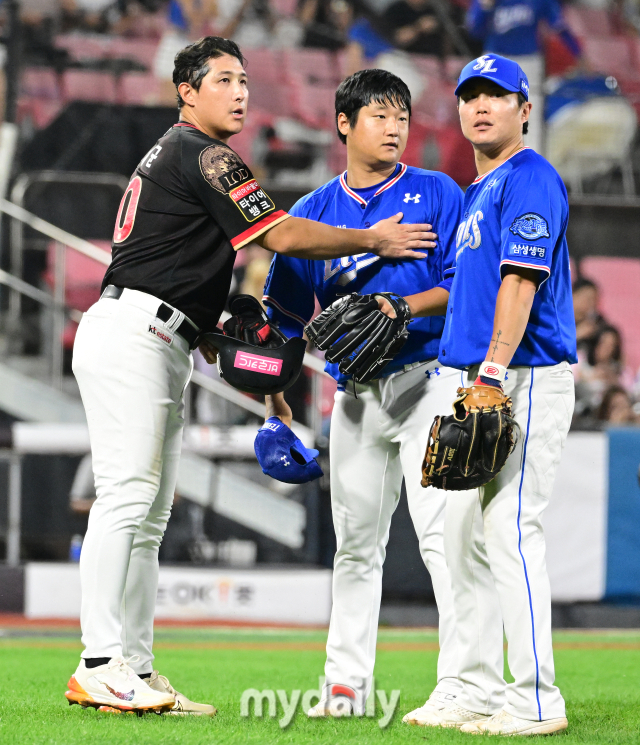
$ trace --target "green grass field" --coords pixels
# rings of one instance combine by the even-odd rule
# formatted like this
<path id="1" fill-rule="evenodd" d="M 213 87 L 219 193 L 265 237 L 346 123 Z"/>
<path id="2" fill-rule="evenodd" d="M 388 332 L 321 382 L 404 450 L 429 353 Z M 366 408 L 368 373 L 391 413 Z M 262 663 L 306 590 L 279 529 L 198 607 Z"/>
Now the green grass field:
<path id="1" fill-rule="evenodd" d="M 400 688 L 401 694 L 396 713 L 386 730 L 377 725 L 383 714 L 378 704 L 375 718 L 328 720 L 308 720 L 299 709 L 288 728 L 280 729 L 277 718 L 240 717 L 240 698 L 246 688 L 286 690 L 288 697 L 293 689 L 316 689 L 323 666 L 326 632 L 308 631 L 167 627 L 158 629 L 156 637 L 156 666 L 174 685 L 195 700 L 214 702 L 220 711 L 214 719 L 99 714 L 93 710 L 68 705 L 64 697 L 65 684 L 76 665 L 80 649 L 77 630 L 8 628 L 0 632 L 0 743 L 46 745 L 91 745 L 99 743 L 142 745 L 238 743 L 320 745 L 469 742 L 471 736 L 453 732 L 411 727 L 400 722 L 403 714 L 421 704 L 434 685 L 437 650 L 434 631 L 382 629 L 380 633 L 376 673 L 377 687 L 388 692 Z M 562 741 L 568 743 L 640 743 L 640 632 L 556 633 L 555 634 L 557 679 L 568 703 L 569 730 Z M 278 718 L 284 715 L 278 703 Z"/>

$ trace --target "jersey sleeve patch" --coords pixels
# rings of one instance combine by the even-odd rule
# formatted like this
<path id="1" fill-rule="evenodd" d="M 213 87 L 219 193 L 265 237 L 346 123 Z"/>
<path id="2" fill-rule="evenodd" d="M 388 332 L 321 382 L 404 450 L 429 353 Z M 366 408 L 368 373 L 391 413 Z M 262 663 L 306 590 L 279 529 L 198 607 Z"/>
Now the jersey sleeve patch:
<path id="1" fill-rule="evenodd" d="M 543 262 L 546 260 L 547 247 L 520 243 L 510 242 L 508 249 L 507 256 L 517 258 Z"/>
<path id="2" fill-rule="evenodd" d="M 208 184 L 220 193 L 227 194 L 241 183 L 253 177 L 251 172 L 236 152 L 223 145 L 214 144 L 204 149 L 199 155 L 200 169 L 204 178 Z"/>
<path id="3" fill-rule="evenodd" d="M 521 237 L 526 240 L 532 241 L 541 238 L 549 238 L 550 234 L 547 220 L 537 213 L 530 212 L 517 217 L 509 228 L 510 232 Z"/>
<path id="4" fill-rule="evenodd" d="M 200 155 L 200 166 L 202 174 L 209 185 L 223 194 L 227 194 L 238 208 L 247 222 L 252 223 L 275 210 L 275 204 L 253 176 L 250 170 L 233 150 L 222 145 L 212 145 L 203 150 Z"/>

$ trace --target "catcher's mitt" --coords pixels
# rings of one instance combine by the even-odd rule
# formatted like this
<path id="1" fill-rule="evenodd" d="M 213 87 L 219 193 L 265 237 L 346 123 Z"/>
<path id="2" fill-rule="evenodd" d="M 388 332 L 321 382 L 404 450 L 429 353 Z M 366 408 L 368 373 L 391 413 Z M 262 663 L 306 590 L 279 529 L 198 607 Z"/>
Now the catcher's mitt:
<path id="1" fill-rule="evenodd" d="M 405 299 L 392 293 L 380 293 L 365 295 L 354 293 L 334 302 L 316 317 L 305 329 L 308 338 L 318 349 L 326 351 L 325 358 L 330 363 L 338 362 L 340 373 L 351 375 L 356 383 L 366 383 L 376 376 L 404 345 L 408 336 L 407 326 L 411 319 L 411 313 Z M 376 299 L 379 295 L 385 297 L 395 310 L 396 318 L 391 318 L 380 311 Z"/>
<path id="2" fill-rule="evenodd" d="M 454 415 L 436 416 L 432 425 L 422 470 L 422 487 L 432 486 L 447 490 L 464 490 L 473 489 L 487 484 L 501 471 L 517 442 L 520 431 L 519 426 L 511 414 L 513 401 L 503 393 L 502 388 L 480 385 L 474 385 L 468 388 L 458 388 L 458 397 L 453 404 Z"/>

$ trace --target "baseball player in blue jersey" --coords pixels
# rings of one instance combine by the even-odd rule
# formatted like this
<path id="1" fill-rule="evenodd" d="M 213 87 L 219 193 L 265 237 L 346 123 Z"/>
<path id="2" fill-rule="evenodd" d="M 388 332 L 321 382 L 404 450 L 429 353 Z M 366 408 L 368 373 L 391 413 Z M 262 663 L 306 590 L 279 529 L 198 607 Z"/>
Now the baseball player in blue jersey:
<path id="1" fill-rule="evenodd" d="M 455 698 L 458 689 L 455 628 L 450 581 L 443 550 L 444 491 L 426 495 L 419 486 L 421 461 L 432 418 L 453 397 L 460 373 L 438 363 L 437 358 L 455 255 L 455 235 L 462 213 L 462 190 L 445 174 L 409 167 L 399 162 L 407 141 L 411 108 L 409 89 L 400 79 L 386 71 L 369 69 L 345 79 L 336 93 L 337 132 L 347 147 L 348 171 L 299 201 L 290 212 L 334 226 L 367 228 L 382 218 L 402 212 L 406 223 L 421 221 L 432 225 L 439 239 L 421 262 L 387 261 L 366 253 L 334 261 L 324 261 L 274 257 L 266 284 L 264 301 L 270 314 L 287 336 L 300 336 L 314 313 L 314 294 L 324 309 L 344 294 L 388 291 L 406 295 L 420 289 L 431 290 L 428 316 L 410 323 L 408 342 L 375 380 L 361 386 L 341 374 L 336 363 L 325 368 L 338 382 L 330 436 L 332 511 L 337 540 L 333 585 L 333 606 L 327 645 L 326 682 L 321 701 L 308 713 L 312 716 L 362 714 L 372 683 L 381 592 L 382 570 L 391 519 L 399 499 L 402 479 L 405 474 L 409 507 L 425 563 L 430 573 L 440 614 L 440 651 L 437 686 L 426 707 L 436 710 Z M 269 402 L 270 412 L 288 421 L 291 415 L 281 394 Z"/>
<path id="2" fill-rule="evenodd" d="M 494 55 L 479 69 L 475 60 L 463 68 L 456 91 L 463 134 L 473 145 L 479 176 L 465 193 L 463 218 L 456 237 L 457 262 L 439 354 L 440 363 L 459 368 L 459 384 L 500 386 L 513 401 L 513 414 L 522 432 L 516 447 L 499 476 L 480 489 L 453 493 L 448 497 L 445 526 L 445 548 L 454 594 L 461 689 L 455 703 L 427 722 L 435 726 L 459 727 L 463 732 L 508 735 L 548 734 L 567 728 L 564 699 L 554 683 L 550 591 L 545 562 L 545 544 L 541 518 L 550 497 L 555 473 L 569 428 L 574 404 L 574 384 L 570 365 L 576 361 L 576 343 L 567 242 L 568 202 L 565 188 L 555 169 L 542 157 L 523 145 L 522 129 L 529 116 L 526 76 L 516 62 Z M 503 624 L 508 643 L 508 663 L 515 682 L 506 684 L 503 675 Z M 420 311 L 420 298 L 406 298 L 417 315 Z"/>

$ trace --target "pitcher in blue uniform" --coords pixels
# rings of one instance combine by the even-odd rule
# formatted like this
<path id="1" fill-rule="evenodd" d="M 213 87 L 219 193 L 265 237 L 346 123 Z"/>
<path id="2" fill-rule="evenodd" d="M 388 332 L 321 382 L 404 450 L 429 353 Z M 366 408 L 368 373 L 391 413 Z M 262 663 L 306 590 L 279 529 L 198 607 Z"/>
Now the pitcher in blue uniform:
<path id="1" fill-rule="evenodd" d="M 402 213 L 404 223 L 424 222 L 432 225 L 439 238 L 423 259 L 412 262 L 379 260 L 374 254 L 359 254 L 332 262 L 274 256 L 263 299 L 270 315 L 288 336 L 300 336 L 314 312 L 314 294 L 324 309 L 343 294 L 389 291 L 404 295 L 430 289 L 429 315 L 411 322 L 409 338 L 399 355 L 382 370 L 381 377 L 361 386 L 340 374 L 337 365 L 327 365 L 327 371 L 339 382 L 332 416 L 330 440 L 332 512 L 337 539 L 333 586 L 333 606 L 327 646 L 326 682 L 321 701 L 308 713 L 312 716 L 362 714 L 373 676 L 383 565 L 391 518 L 399 499 L 402 479 L 405 475 L 409 507 L 425 564 L 430 572 L 440 615 L 440 653 L 436 686 L 425 708 L 438 710 L 454 699 L 458 689 L 454 618 L 449 575 L 444 557 L 443 538 L 445 492 L 438 492 L 426 499 L 419 485 L 420 468 L 431 420 L 454 396 L 460 373 L 440 364 L 437 359 L 455 257 L 455 235 L 462 216 L 462 191 L 447 175 L 410 167 L 399 162 L 407 142 L 411 109 L 409 89 L 399 78 L 383 70 L 362 70 L 344 81 L 336 93 L 336 117 L 339 137 L 347 145 L 348 171 L 296 203 L 290 214 L 345 228 L 367 228 L 383 218 Z M 271 402 L 274 414 L 287 418 L 288 412 L 281 395 Z"/>
<path id="2" fill-rule="evenodd" d="M 432 726 L 459 727 L 462 732 L 529 735 L 554 733 L 567 727 L 564 699 L 555 684 L 551 631 L 551 602 L 541 518 L 548 502 L 574 407 L 574 384 L 570 365 L 576 362 L 576 345 L 567 241 L 568 203 L 565 187 L 554 168 L 533 150 L 524 147 L 521 130 L 529 115 L 527 78 L 516 62 L 492 55 L 491 65 L 468 64 L 462 71 L 456 91 L 463 134 L 473 145 L 479 176 L 465 193 L 464 214 L 456 235 L 457 262 L 439 355 L 441 363 L 458 368 L 460 385 L 480 384 L 502 386 L 513 401 L 513 412 L 522 434 L 503 471 L 483 489 L 451 493 L 446 506 L 445 549 L 454 591 L 461 689 L 455 705 L 430 718 Z M 508 663 L 515 682 L 506 684 L 503 675 L 503 624 L 508 643 Z M 419 314 L 420 295 L 407 299 Z"/>

